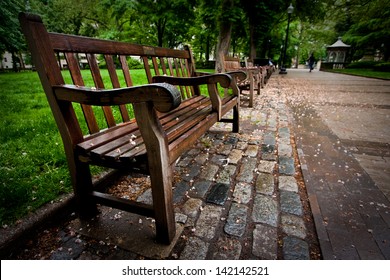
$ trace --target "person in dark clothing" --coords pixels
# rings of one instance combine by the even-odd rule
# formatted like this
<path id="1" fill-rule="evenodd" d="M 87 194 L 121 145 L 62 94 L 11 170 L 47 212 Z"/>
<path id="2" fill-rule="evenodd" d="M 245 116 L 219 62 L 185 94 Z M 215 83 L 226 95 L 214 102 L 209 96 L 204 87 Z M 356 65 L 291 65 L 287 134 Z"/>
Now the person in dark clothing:
<path id="1" fill-rule="evenodd" d="M 308 61 L 310 72 L 314 69 L 315 58 L 313 53 L 312 53 L 309 58 Z"/>

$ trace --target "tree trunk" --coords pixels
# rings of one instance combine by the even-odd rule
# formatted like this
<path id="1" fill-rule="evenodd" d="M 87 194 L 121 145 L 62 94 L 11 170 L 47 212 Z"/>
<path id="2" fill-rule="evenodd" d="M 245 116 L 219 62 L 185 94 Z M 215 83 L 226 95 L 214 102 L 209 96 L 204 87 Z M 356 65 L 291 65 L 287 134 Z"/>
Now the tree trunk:
<path id="1" fill-rule="evenodd" d="M 249 20 L 250 24 L 249 28 L 250 34 L 250 52 L 249 57 L 253 62 L 256 57 L 256 52 L 255 35 L 255 28 L 253 24 L 254 23 L 250 21 L 252 20 Z"/>
<path id="2" fill-rule="evenodd" d="M 223 0 L 222 4 L 222 8 L 220 20 L 219 19 L 220 27 L 217 49 L 216 58 L 216 62 L 215 71 L 218 73 L 225 72 L 224 65 L 224 56 L 228 54 L 229 49 L 230 45 L 232 28 L 232 23 L 227 15 L 229 11 L 233 8 L 234 2 L 233 0 Z"/>

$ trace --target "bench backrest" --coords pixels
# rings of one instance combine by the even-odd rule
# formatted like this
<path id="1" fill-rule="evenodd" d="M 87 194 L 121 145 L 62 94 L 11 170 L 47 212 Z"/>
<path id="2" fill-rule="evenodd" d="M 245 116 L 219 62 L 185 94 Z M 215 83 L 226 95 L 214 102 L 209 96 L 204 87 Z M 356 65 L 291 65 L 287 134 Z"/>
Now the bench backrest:
<path id="1" fill-rule="evenodd" d="M 240 59 L 236 57 L 226 56 L 224 58 L 224 62 L 225 70 L 228 71 L 240 69 L 241 67 Z"/>
<path id="2" fill-rule="evenodd" d="M 94 87 L 98 89 L 128 87 L 141 84 L 151 83 L 153 75 L 166 75 L 180 77 L 191 77 L 195 75 L 195 67 L 191 52 L 187 46 L 184 50 L 171 49 L 156 47 L 70 35 L 47 32 L 41 18 L 35 15 L 21 13 L 19 18 L 43 86 L 54 115 L 60 130 L 75 130 L 67 133 L 77 138 L 73 143 L 81 141 L 83 135 L 96 133 L 106 128 L 115 126 L 122 122 L 126 122 L 132 119 L 131 113 L 132 109 L 123 105 L 114 108 L 105 106 L 100 109 L 84 104 L 81 109 L 75 108 L 70 104 L 63 102 L 59 104 L 52 93 L 52 87 L 56 85 L 69 84 Z M 181 94 L 183 99 L 199 94 L 199 88 L 187 87 L 180 87 Z M 139 60 L 142 70 L 132 69 L 130 61 Z M 134 79 L 142 82 L 134 83 Z"/>

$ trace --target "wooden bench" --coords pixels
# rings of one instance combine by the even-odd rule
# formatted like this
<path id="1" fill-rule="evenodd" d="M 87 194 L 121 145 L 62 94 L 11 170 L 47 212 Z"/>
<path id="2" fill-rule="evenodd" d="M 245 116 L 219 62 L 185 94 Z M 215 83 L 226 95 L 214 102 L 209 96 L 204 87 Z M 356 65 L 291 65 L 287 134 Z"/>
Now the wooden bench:
<path id="1" fill-rule="evenodd" d="M 156 224 L 156 236 L 158 242 L 169 244 L 175 236 L 175 219 L 172 200 L 173 168 L 175 161 L 197 141 L 211 126 L 220 121 L 231 123 L 233 132 L 239 132 L 239 90 L 228 74 L 197 75 L 190 50 L 176 50 L 48 32 L 39 16 L 21 13 L 19 19 L 43 87 L 62 138 L 79 212 L 82 218 L 90 218 L 97 213 L 97 204 L 103 205 L 155 218 Z M 153 206 L 110 195 L 98 189 L 91 176 L 90 164 L 120 170 L 142 172 L 150 175 L 153 201 Z M 144 66 L 144 73 L 149 84 L 133 86 L 132 76 L 135 72 L 130 69 L 127 59 L 135 56 L 140 58 Z M 220 97 L 218 92 L 218 86 L 231 89 L 231 95 Z M 200 85 L 205 85 L 208 96 L 201 95 Z M 66 62 L 66 70 L 61 70 L 60 65 L 63 58 Z M 91 71 L 79 69 L 81 62 L 85 63 L 85 67 Z M 108 71 L 109 82 L 105 82 L 104 75 Z M 232 112 L 228 118 L 223 118 L 228 112 Z M 104 65 L 107 70 L 99 69 Z"/>
<path id="2" fill-rule="evenodd" d="M 226 73 L 231 74 L 231 75 L 237 71 L 243 71 L 247 76 L 243 79 L 236 79 L 237 84 L 240 90 L 241 94 L 243 94 L 243 90 L 249 90 L 249 107 L 253 107 L 254 91 L 256 90 L 259 95 L 261 86 L 260 81 L 260 76 L 259 78 L 260 72 L 257 67 L 241 67 L 240 59 L 236 57 L 226 56 L 224 58 L 224 66 Z"/>
<path id="3" fill-rule="evenodd" d="M 259 86 L 263 89 L 266 83 L 267 71 L 266 67 L 262 66 L 254 65 L 253 61 L 249 59 L 245 59 L 245 66 L 249 68 L 254 68 L 255 66 L 258 70 L 258 75 L 255 76 L 255 79 L 259 80 L 258 81 Z"/>
<path id="4" fill-rule="evenodd" d="M 275 66 L 272 64 L 270 64 L 270 60 L 265 58 L 256 58 L 252 61 L 252 65 L 253 65 L 257 67 L 262 67 L 264 70 L 264 84 L 266 84 L 270 78 L 271 76 L 275 71 Z"/>

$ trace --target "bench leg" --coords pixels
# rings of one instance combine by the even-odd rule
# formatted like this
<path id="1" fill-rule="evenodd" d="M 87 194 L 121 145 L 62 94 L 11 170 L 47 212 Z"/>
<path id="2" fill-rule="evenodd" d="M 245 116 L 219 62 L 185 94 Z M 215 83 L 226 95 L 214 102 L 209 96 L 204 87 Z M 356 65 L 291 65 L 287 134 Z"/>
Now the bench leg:
<path id="1" fill-rule="evenodd" d="M 237 105 L 233 107 L 233 127 L 232 131 L 235 133 L 239 133 L 240 128 L 239 125 L 239 105 L 240 101 L 239 100 Z"/>
<path id="2" fill-rule="evenodd" d="M 249 73 L 250 86 L 249 93 L 250 91 L 249 98 L 249 107 L 251 108 L 253 107 L 254 95 L 254 77 L 252 73 L 250 71 Z"/>
<path id="3" fill-rule="evenodd" d="M 151 104 L 147 103 L 139 103 L 133 105 L 136 119 L 147 150 L 149 168 L 151 179 L 153 203 L 154 212 L 156 223 L 156 237 L 158 242 L 166 244 L 170 244 L 176 233 L 175 214 L 174 216 L 172 193 L 172 178 L 173 174 L 169 159 L 168 143 L 164 132 L 160 124 Z"/>
<path id="4" fill-rule="evenodd" d="M 170 244 L 174 237 L 176 233 L 175 215 L 173 210 L 172 191 L 172 174 L 171 167 L 167 166 L 164 167 L 160 165 L 161 166 L 157 168 L 153 168 L 153 176 L 151 173 L 152 190 L 153 204 L 155 213 L 156 227 L 156 236 L 157 242 L 165 244 Z"/>
<path id="5" fill-rule="evenodd" d="M 90 169 L 88 164 L 83 163 L 79 162 L 75 162 L 74 164 L 69 164 L 70 168 L 70 172 L 72 179 L 72 183 L 76 200 L 78 210 L 80 217 L 85 218 L 90 218 L 96 215 L 98 212 L 96 204 L 91 198 L 90 194 L 92 193 L 93 189 L 92 179 Z"/>

